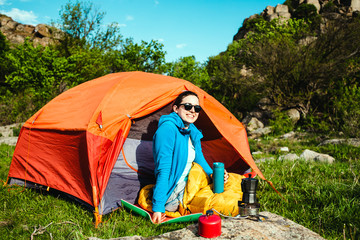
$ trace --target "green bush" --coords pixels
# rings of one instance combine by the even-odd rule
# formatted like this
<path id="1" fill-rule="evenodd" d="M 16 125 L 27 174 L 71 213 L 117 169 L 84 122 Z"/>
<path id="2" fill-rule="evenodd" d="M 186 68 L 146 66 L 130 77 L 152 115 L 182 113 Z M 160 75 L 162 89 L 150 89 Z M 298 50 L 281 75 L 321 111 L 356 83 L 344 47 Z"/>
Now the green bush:
<path id="1" fill-rule="evenodd" d="M 289 132 L 293 130 L 295 125 L 294 123 L 287 114 L 286 112 L 278 110 L 274 110 L 276 111 L 273 111 L 273 118 L 269 120 L 269 124 L 271 127 L 272 131 L 274 135 L 278 135 L 283 134 Z"/>
<path id="2" fill-rule="evenodd" d="M 311 25 L 312 30 L 316 30 L 319 28 L 321 20 L 321 16 L 317 13 L 317 8 L 312 4 L 302 4 L 296 8 L 293 14 L 294 18 L 299 19 L 303 19 Z"/>
<path id="3" fill-rule="evenodd" d="M 309 113 L 302 121 L 301 119 L 301 124 L 304 129 L 320 134 L 324 133 L 325 134 L 330 134 L 335 128 L 332 123 L 328 120 L 329 116 L 324 114 L 314 113 Z"/>
<path id="4" fill-rule="evenodd" d="M 283 4 L 283 5 L 287 5 L 289 9 L 290 12 L 293 12 L 295 8 L 296 9 L 299 5 L 299 1 L 297 0 L 286 0 Z"/>
<path id="5" fill-rule="evenodd" d="M 355 85 L 342 87 L 339 92 L 341 94 L 338 99 L 335 103 L 335 107 L 340 119 L 339 129 L 343 131 L 346 136 L 353 137 L 360 137 L 360 107 L 359 109 L 360 103 L 360 88 L 357 84 L 353 84 Z"/>
<path id="6" fill-rule="evenodd" d="M 333 1 L 331 1 L 327 2 L 324 6 L 323 5 L 322 12 L 330 12 L 328 13 L 332 12 L 335 12 L 337 8 Z"/>
<path id="7" fill-rule="evenodd" d="M 301 4 L 301 5 L 297 7 L 294 13 L 294 17 L 298 19 L 306 19 L 311 20 L 317 16 L 317 11 L 316 7 L 312 4 L 308 4 L 304 3 L 306 4 Z"/>

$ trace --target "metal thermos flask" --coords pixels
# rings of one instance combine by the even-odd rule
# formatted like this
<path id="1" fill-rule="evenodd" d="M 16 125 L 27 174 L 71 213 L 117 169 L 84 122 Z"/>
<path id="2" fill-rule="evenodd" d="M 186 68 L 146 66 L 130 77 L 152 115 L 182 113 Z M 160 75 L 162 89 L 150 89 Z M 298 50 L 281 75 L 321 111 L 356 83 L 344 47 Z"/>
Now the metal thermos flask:
<path id="1" fill-rule="evenodd" d="M 214 193 L 222 193 L 224 190 L 224 164 L 220 162 L 214 162 L 213 165 L 213 177 L 214 185 L 213 189 Z"/>
<path id="2" fill-rule="evenodd" d="M 213 238 L 217 237 L 221 235 L 221 219 L 218 215 L 214 215 L 212 210 L 207 210 L 205 215 L 200 216 L 198 220 L 198 234 L 203 237 L 208 238 Z"/>

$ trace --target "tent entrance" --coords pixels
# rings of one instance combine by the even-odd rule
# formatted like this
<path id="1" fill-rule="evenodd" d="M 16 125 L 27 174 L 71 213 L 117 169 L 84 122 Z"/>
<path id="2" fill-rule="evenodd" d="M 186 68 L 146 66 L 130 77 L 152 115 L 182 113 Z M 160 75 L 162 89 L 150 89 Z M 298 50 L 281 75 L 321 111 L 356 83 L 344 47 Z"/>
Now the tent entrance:
<path id="1" fill-rule="evenodd" d="M 158 123 L 161 116 L 171 113 L 171 103 L 159 110 L 144 117 L 134 120 L 127 138 L 112 170 L 106 189 L 99 206 L 99 214 L 106 214 L 121 206 L 121 199 L 122 199 L 134 205 L 137 201 L 139 190 L 143 187 L 149 184 L 155 184 L 154 167 L 154 162 L 152 150 L 152 139 L 157 129 Z M 228 170 L 242 174 L 250 167 L 243 161 L 239 161 L 240 156 L 228 142 L 220 133 L 208 117 L 205 112 L 201 112 L 198 119 L 195 124 L 198 129 L 202 130 L 204 137 L 202 141 L 203 152 L 211 168 L 213 162 L 218 161 L 224 162 Z"/>

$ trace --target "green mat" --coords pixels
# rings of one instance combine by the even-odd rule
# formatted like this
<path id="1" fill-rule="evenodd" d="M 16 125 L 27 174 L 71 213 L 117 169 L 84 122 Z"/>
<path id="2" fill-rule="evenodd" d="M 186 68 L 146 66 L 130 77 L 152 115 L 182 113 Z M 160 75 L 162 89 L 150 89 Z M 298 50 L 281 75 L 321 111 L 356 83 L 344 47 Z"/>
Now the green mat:
<path id="1" fill-rule="evenodd" d="M 175 218 L 166 217 L 164 221 L 161 223 L 160 224 L 170 223 L 187 222 L 198 221 L 198 218 L 203 214 L 201 213 L 194 213 L 196 214 L 191 214 Z M 152 213 L 145 210 L 124 200 L 121 200 L 122 206 L 127 209 L 139 215 L 148 219 L 153 223 L 151 219 L 151 217 Z"/>

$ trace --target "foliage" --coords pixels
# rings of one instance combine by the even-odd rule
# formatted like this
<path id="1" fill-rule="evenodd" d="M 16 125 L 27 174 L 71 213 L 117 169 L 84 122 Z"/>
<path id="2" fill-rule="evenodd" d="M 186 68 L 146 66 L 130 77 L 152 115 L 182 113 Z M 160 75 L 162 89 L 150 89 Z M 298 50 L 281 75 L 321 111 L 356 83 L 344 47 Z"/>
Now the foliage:
<path id="1" fill-rule="evenodd" d="M 219 100 L 228 108 L 239 117 L 254 108 L 259 99 L 270 93 L 274 95 L 275 85 L 280 85 L 284 86 L 276 81 L 272 83 L 267 82 L 263 77 L 269 74 L 268 69 L 261 71 L 264 63 L 277 67 L 276 63 L 267 61 L 274 59 L 281 61 L 286 64 L 285 69 L 278 73 L 284 79 L 287 77 L 282 75 L 287 72 L 292 66 L 292 62 L 289 56 L 295 51 L 296 41 L 304 36 L 308 29 L 306 23 L 302 20 L 290 20 L 285 24 L 279 24 L 279 20 L 275 20 L 268 22 L 261 18 L 258 18 L 247 21 L 252 30 L 246 38 L 236 41 L 229 45 L 227 51 L 217 56 L 210 58 L 207 67 L 210 78 L 210 83 L 205 88 L 209 93 L 215 96 Z M 278 50 L 291 51 L 277 58 L 269 57 Z M 262 62 L 253 56 L 264 58 Z M 274 86 L 271 90 L 268 86 Z M 288 48 L 283 46 L 289 44 Z M 262 74 L 266 71 L 265 75 Z"/>
<path id="2" fill-rule="evenodd" d="M 305 19 L 310 20 L 314 19 L 317 15 L 317 11 L 316 7 L 312 4 L 309 4 L 305 3 L 300 5 L 299 5 L 294 12 L 294 17 L 298 19 Z"/>
<path id="3" fill-rule="evenodd" d="M 314 31 L 318 29 L 320 25 L 321 21 L 321 17 L 317 12 L 317 8 L 312 4 L 306 4 L 304 3 L 297 7 L 293 14 L 294 18 L 299 19 L 303 19 L 310 25 L 312 30 Z"/>
<path id="4" fill-rule="evenodd" d="M 322 12 L 335 12 L 336 8 L 336 5 L 335 4 L 332 0 L 328 2 L 322 7 Z"/>
<path id="5" fill-rule="evenodd" d="M 0 32 L 0 76 L 0 94 L 2 94 L 2 93 L 7 86 L 7 85 L 5 82 L 5 76 L 10 72 L 12 67 L 7 58 L 6 57 L 7 52 L 10 50 L 9 44 L 6 38 L 0 30 Z"/>
<path id="6" fill-rule="evenodd" d="M 241 27 L 247 30 L 253 30 L 257 28 L 256 25 L 262 22 L 263 23 L 267 21 L 262 17 L 264 16 L 259 15 L 255 15 L 255 17 L 251 19 L 249 19 L 245 21 L 244 22 L 243 26 Z"/>
<path id="7" fill-rule="evenodd" d="M 241 54 L 243 59 L 247 65 L 264 78 L 267 85 L 267 93 L 279 106 L 296 107 L 302 110 L 306 115 L 315 104 L 322 105 L 319 101 L 323 103 L 328 102 L 329 91 L 332 87 L 336 79 L 349 73 L 346 69 L 346 60 L 353 55 L 358 54 L 357 45 L 360 34 L 360 29 L 358 25 L 336 22 L 328 24 L 328 28 L 314 40 L 306 44 L 298 44 L 299 36 L 303 34 L 304 29 L 299 31 L 297 26 L 308 26 L 303 20 L 292 20 L 287 24 L 283 24 L 282 27 L 269 29 L 270 34 L 259 34 L 255 32 L 244 40 L 247 48 Z M 264 32 L 268 27 L 260 26 L 260 32 Z M 290 32 L 285 30 L 290 28 Z"/>
<path id="8" fill-rule="evenodd" d="M 291 131 L 294 129 L 294 123 L 288 115 L 284 112 L 279 110 L 275 110 L 273 113 L 273 119 L 271 119 L 269 120 L 269 124 L 271 127 L 273 134 L 278 135 L 290 132 Z"/>
<path id="9" fill-rule="evenodd" d="M 61 30 L 65 33 L 64 36 L 61 47 L 68 53 L 71 48 L 77 46 L 84 47 L 88 44 L 90 48 L 98 48 L 104 50 L 104 51 L 113 49 L 121 43 L 121 38 L 119 26 L 115 23 L 110 24 L 104 30 L 102 24 L 105 14 L 106 13 L 100 11 L 100 9 L 96 7 L 90 2 L 75 0 L 77 1 L 69 1 L 60 9 L 60 20 L 58 24 Z"/>
<path id="10" fill-rule="evenodd" d="M 163 44 L 153 40 L 149 42 L 141 41 L 141 44 L 135 43 L 132 38 L 127 38 L 121 45 L 121 49 L 109 53 L 111 61 L 111 65 L 110 66 L 111 72 L 134 71 L 140 71 L 158 73 L 163 73 L 166 71 L 165 58 L 166 51 L 163 51 Z"/>
<path id="11" fill-rule="evenodd" d="M 66 34 L 58 34 L 62 37 L 59 44 L 46 47 L 39 46 L 35 48 L 28 40 L 14 48 L 10 48 L 4 36 L 0 33 L 0 67 L 1 71 L 0 80 L 0 124 L 9 124 L 15 122 L 23 122 L 50 100 L 64 91 L 86 81 L 100 77 L 112 72 L 129 71 L 141 71 L 159 73 L 165 73 L 168 67 L 165 61 L 165 52 L 161 43 L 155 41 L 136 43 L 131 39 L 122 39 L 117 25 L 113 24 L 104 28 L 102 23 L 105 13 L 94 7 L 92 3 L 79 1 L 69 1 L 60 12 L 60 20 L 56 25 Z"/>
<path id="12" fill-rule="evenodd" d="M 1 103 L 0 108 L 0 115 L 4 118 L 0 119 L 3 124 L 7 124 L 19 121 L 23 121 L 37 110 L 48 101 L 60 92 L 61 82 L 66 81 L 69 76 L 72 76 L 72 72 L 67 63 L 64 59 L 58 56 L 57 52 L 48 48 L 39 47 L 35 48 L 27 41 L 22 45 L 20 45 L 15 49 L 8 51 L 6 55 L 6 59 L 10 63 L 14 70 L 6 76 L 5 82 L 8 86 L 0 98 Z"/>
<path id="13" fill-rule="evenodd" d="M 339 122 L 339 129 L 343 131 L 346 136 L 353 137 L 360 137 L 360 110 L 358 106 L 360 105 L 360 88 L 357 83 L 350 86 L 342 86 L 340 89 L 340 94 L 339 99 L 335 102 L 335 106 L 337 113 L 343 121 Z"/>
<path id="14" fill-rule="evenodd" d="M 299 1 L 297 0 L 286 0 L 283 4 L 288 6 L 290 12 L 294 12 L 294 11 L 299 5 Z"/>
<path id="15" fill-rule="evenodd" d="M 182 57 L 178 60 L 170 64 L 169 63 L 168 75 L 171 76 L 178 78 L 187 80 L 191 82 L 200 87 L 205 86 L 209 81 L 209 77 L 204 64 L 199 63 L 201 62 L 197 62 L 195 57 L 193 56 L 189 56 L 187 57 Z"/>

